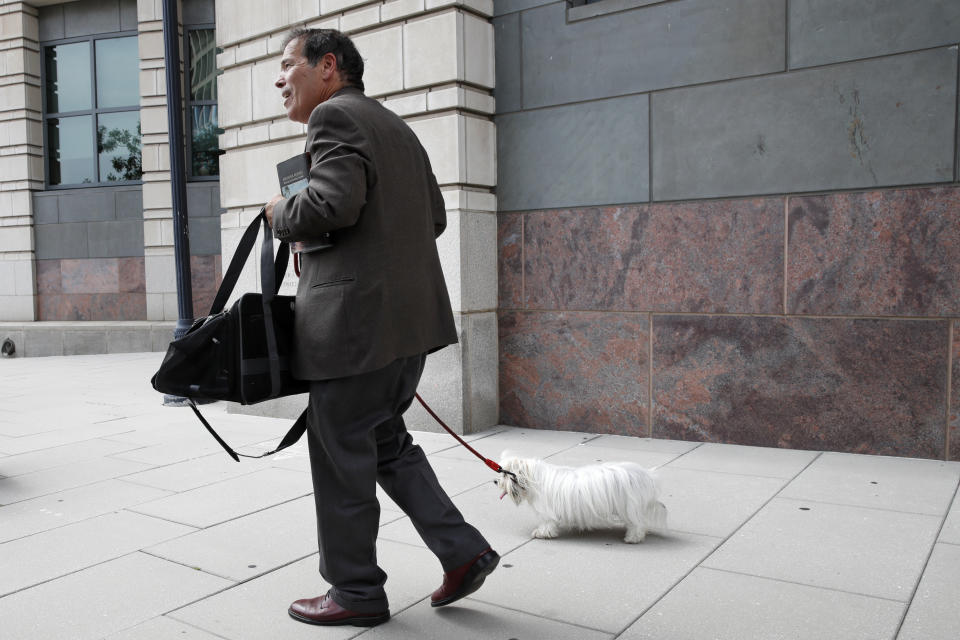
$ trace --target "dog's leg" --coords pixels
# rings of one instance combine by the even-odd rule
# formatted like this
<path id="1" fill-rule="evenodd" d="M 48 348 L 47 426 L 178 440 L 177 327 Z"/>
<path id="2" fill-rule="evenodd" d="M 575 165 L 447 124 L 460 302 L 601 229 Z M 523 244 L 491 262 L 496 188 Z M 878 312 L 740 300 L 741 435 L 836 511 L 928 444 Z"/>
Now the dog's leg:
<path id="1" fill-rule="evenodd" d="M 627 529 L 624 541 L 631 544 L 643 542 L 646 534 L 646 530 L 642 524 L 634 523 L 627 523 Z"/>
<path id="2" fill-rule="evenodd" d="M 538 526 L 532 533 L 534 538 L 543 539 L 549 539 L 557 537 L 560 533 L 560 529 L 558 525 L 555 521 L 545 521 Z"/>

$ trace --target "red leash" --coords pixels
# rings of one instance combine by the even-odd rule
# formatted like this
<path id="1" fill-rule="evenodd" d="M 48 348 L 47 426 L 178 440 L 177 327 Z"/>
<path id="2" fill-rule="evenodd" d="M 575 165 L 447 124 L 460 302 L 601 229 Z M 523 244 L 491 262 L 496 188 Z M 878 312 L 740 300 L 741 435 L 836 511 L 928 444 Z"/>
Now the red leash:
<path id="1" fill-rule="evenodd" d="M 415 397 L 429 414 L 452 436 L 462 445 L 477 457 L 485 463 L 485 465 L 496 472 L 506 474 L 515 477 L 513 473 L 504 469 L 497 463 L 483 456 L 467 443 L 440 419 L 440 417 L 429 407 L 417 392 Z"/>

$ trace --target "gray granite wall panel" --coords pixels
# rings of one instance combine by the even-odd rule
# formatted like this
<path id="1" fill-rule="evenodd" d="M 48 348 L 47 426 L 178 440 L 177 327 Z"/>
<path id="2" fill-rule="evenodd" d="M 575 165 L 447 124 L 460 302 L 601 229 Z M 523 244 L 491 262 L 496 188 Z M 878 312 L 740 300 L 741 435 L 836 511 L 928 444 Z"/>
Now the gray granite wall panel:
<path id="1" fill-rule="evenodd" d="M 120 5 L 120 24 L 121 30 L 138 30 L 137 0 L 121 0 Z"/>
<path id="2" fill-rule="evenodd" d="M 40 7 L 38 13 L 39 37 L 41 42 L 62 39 L 65 37 L 64 32 L 64 5 L 47 6 Z"/>
<path id="3" fill-rule="evenodd" d="M 69 38 L 94 34 L 118 32 L 121 25 L 119 0 L 85 0 L 81 2 L 68 3 L 64 5 L 64 21 L 65 37 Z"/>
<path id="4" fill-rule="evenodd" d="M 50 224 L 57 223 L 59 219 L 58 199 L 54 193 L 50 193 L 34 192 L 33 196 L 34 224 Z"/>
<path id="5" fill-rule="evenodd" d="M 785 65 L 785 3 L 781 0 L 687 0 L 646 7 L 567 24 L 565 3 L 561 2 L 523 12 L 521 16 L 523 87 L 523 107 L 528 108 L 574 102 L 781 71 Z"/>
<path id="6" fill-rule="evenodd" d="M 59 197 L 60 222 L 82 222 L 116 220 L 116 205 L 115 194 L 108 189 L 80 189 L 67 192 Z"/>
<path id="7" fill-rule="evenodd" d="M 879 56 L 960 43 L 960 2 L 953 0 L 844 0 L 792 0 L 789 4 L 789 65 L 794 68 Z"/>
<path id="8" fill-rule="evenodd" d="M 498 16 L 520 11 L 554 2 L 557 0 L 494 0 L 494 15 Z"/>
<path id="9" fill-rule="evenodd" d="M 214 0 L 183 0 L 181 18 L 182 23 L 188 25 L 213 23 L 215 19 L 214 15 L 215 9 L 214 4 Z"/>
<path id="10" fill-rule="evenodd" d="M 957 46 L 791 73 L 657 93 L 651 98 L 653 199 L 667 200 L 945 182 L 953 179 L 957 84 Z"/>
<path id="11" fill-rule="evenodd" d="M 648 200 L 648 96 L 640 95 L 505 115 L 496 119 L 498 130 L 498 202 L 501 211 L 564 207 L 594 204 L 634 203 Z"/>
<path id="12" fill-rule="evenodd" d="M 221 247 L 220 240 L 220 221 L 219 216 L 213 217 L 191 218 L 189 223 L 190 251 L 191 255 L 199 256 L 204 255 L 219 255 Z"/>
<path id="13" fill-rule="evenodd" d="M 143 212 L 142 187 L 136 187 L 131 189 L 114 189 L 116 212 L 116 216 L 118 220 L 132 219 L 143 220 Z"/>
<path id="14" fill-rule="evenodd" d="M 521 57 L 520 34 L 520 14 L 513 13 L 502 17 L 495 18 L 493 22 L 495 37 L 495 69 L 496 85 L 494 91 L 497 112 L 503 113 L 522 110 L 522 82 L 523 74 Z"/>
<path id="15" fill-rule="evenodd" d="M 191 219 L 195 217 L 208 217 L 214 215 L 218 215 L 218 206 L 214 204 L 214 196 L 219 194 L 218 183 L 204 182 L 196 182 L 187 184 L 187 206 L 188 214 Z"/>
<path id="16" fill-rule="evenodd" d="M 89 257 L 94 258 L 127 257 L 144 256 L 143 220 L 124 220 L 122 221 L 96 222 L 88 224 Z"/>
<path id="17" fill-rule="evenodd" d="M 71 224 L 60 224 L 38 225 L 34 228 L 36 247 L 36 256 L 38 260 L 45 259 L 68 258 L 89 258 L 89 251 L 87 239 L 87 225 L 83 223 L 73 223 Z"/>

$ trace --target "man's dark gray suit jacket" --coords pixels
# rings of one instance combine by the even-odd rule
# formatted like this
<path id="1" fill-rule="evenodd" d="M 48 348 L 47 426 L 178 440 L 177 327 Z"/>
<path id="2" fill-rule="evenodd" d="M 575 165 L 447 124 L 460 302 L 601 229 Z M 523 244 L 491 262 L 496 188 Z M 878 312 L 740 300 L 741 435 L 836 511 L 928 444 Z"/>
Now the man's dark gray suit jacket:
<path id="1" fill-rule="evenodd" d="M 296 300 L 294 375 L 301 379 L 320 380 L 350 376 L 379 369 L 399 358 L 429 352 L 458 341 L 456 330 L 435 240 L 446 227 L 445 207 L 427 155 L 412 130 L 399 117 L 357 89 L 348 86 L 314 109 L 308 122 L 306 149 L 313 159 L 308 188 L 274 205 L 273 223 L 275 237 L 283 241 L 312 241 L 325 232 L 333 232 L 334 247 L 303 254 Z"/>

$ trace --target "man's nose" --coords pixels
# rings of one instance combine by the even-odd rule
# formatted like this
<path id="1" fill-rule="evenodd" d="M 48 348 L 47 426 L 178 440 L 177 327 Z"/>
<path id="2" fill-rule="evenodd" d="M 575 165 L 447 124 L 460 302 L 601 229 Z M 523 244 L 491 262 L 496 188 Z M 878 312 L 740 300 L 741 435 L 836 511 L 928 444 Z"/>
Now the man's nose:
<path id="1" fill-rule="evenodd" d="M 285 80 L 282 74 L 280 74 L 277 78 L 274 84 L 277 88 L 282 89 L 285 84 Z"/>

